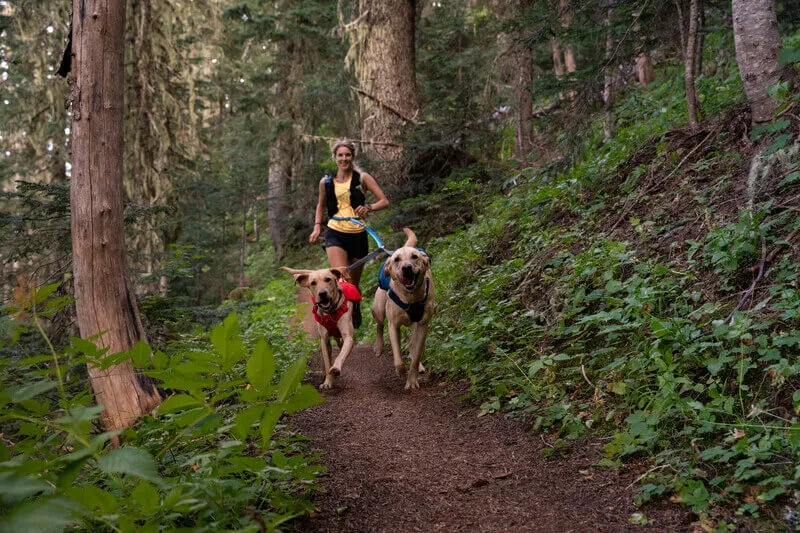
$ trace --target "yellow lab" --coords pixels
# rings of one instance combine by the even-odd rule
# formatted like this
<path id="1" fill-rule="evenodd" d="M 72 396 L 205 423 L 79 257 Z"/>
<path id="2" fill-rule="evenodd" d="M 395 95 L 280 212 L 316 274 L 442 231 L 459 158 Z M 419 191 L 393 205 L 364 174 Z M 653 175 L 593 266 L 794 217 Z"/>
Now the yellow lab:
<path id="1" fill-rule="evenodd" d="M 280 268 L 292 275 L 296 283 L 310 291 L 312 295 L 313 312 L 320 338 L 320 345 L 326 376 L 319 389 L 332 389 L 334 377 L 339 375 L 345 362 L 355 345 L 352 302 L 362 300 L 355 285 L 339 280 L 346 274 L 346 268 L 336 268 L 316 270 L 296 270 L 284 266 Z M 331 337 L 336 339 L 340 349 L 335 361 L 331 364 Z"/>
<path id="2" fill-rule="evenodd" d="M 380 355 L 383 347 L 383 323 L 387 320 L 395 370 L 401 376 L 406 373 L 406 367 L 402 357 L 400 337 L 400 326 L 411 326 L 411 333 L 409 339 L 409 354 L 411 358 L 411 367 L 406 379 L 405 389 L 419 389 L 418 375 L 421 370 L 420 359 L 423 353 L 428 326 L 435 307 L 434 302 L 434 287 L 430 270 L 430 260 L 427 254 L 416 248 L 417 238 L 411 229 L 403 228 L 407 238 L 405 246 L 394 251 L 383 265 L 384 280 L 388 276 L 388 287 L 384 281 L 376 292 L 372 309 L 372 313 L 377 323 L 377 333 L 374 349 L 376 355 Z"/>

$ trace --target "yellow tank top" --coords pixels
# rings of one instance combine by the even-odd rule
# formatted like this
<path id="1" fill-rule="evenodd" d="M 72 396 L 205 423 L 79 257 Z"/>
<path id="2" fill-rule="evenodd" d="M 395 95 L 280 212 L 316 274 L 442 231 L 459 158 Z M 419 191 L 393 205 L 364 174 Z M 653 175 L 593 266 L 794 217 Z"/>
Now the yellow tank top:
<path id="1" fill-rule="evenodd" d="M 346 218 L 358 218 L 355 213 L 354 209 L 350 203 L 350 193 L 351 179 L 343 183 L 339 183 L 334 178 L 334 192 L 337 199 L 338 212 L 334 216 Z M 349 221 L 341 221 L 330 219 L 327 225 L 330 229 L 344 233 L 359 233 L 365 231 L 363 227 Z"/>

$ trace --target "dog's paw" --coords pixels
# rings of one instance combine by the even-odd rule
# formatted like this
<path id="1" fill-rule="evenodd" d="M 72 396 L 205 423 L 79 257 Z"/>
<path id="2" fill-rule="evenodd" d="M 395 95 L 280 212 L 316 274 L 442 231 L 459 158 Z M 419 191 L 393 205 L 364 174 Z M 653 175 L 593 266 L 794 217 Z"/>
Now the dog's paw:
<path id="1" fill-rule="evenodd" d="M 332 376 L 339 376 L 341 373 L 341 369 L 336 366 L 332 366 L 329 372 Z"/>
<path id="2" fill-rule="evenodd" d="M 416 377 L 411 377 L 413 376 L 409 375 L 405 385 L 405 390 L 414 390 L 419 389 L 419 383 Z"/>
<path id="3" fill-rule="evenodd" d="M 405 364 L 395 366 L 395 370 L 396 374 L 397 375 L 401 377 L 405 377 L 407 370 L 407 368 Z"/>
<path id="4" fill-rule="evenodd" d="M 320 384 L 318 388 L 321 390 L 329 390 L 333 388 L 333 383 L 327 380 Z"/>
<path id="5" fill-rule="evenodd" d="M 382 355 L 383 351 L 382 346 L 376 346 L 373 348 L 373 352 L 376 357 L 380 357 Z"/>

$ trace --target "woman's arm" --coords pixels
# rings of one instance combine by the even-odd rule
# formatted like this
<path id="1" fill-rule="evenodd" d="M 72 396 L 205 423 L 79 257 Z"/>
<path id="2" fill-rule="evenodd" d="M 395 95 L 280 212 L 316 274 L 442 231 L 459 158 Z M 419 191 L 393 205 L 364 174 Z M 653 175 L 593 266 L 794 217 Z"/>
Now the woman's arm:
<path id="1" fill-rule="evenodd" d="M 387 208 L 389 205 L 389 201 L 386 197 L 374 178 L 369 174 L 363 173 L 361 177 L 361 181 L 368 191 L 375 195 L 376 201 L 371 204 L 368 203 L 355 209 L 356 215 L 360 217 L 364 217 L 371 211 L 378 211 Z"/>
<path id="2" fill-rule="evenodd" d="M 326 201 L 324 178 L 319 182 L 319 196 L 317 205 L 315 210 L 314 227 L 312 232 L 309 238 L 309 242 L 313 244 L 316 243 L 321 232 L 323 216 L 325 211 Z"/>

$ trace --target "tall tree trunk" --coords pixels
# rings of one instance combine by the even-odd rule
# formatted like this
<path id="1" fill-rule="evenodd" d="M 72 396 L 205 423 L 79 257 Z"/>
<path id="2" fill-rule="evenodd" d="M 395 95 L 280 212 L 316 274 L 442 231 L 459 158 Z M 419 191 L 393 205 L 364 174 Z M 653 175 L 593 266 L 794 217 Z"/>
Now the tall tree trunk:
<path id="1" fill-rule="evenodd" d="M 380 144 L 365 144 L 363 149 L 366 156 L 379 162 L 379 182 L 388 184 L 397 183 L 400 179 L 402 164 L 402 148 L 393 145 L 406 122 L 415 120 L 419 110 L 415 71 L 415 0 L 359 0 L 361 25 L 350 37 L 356 40 L 355 68 L 359 86 L 359 102 L 362 125 L 362 138 Z"/>
<path id="2" fill-rule="evenodd" d="M 573 73 L 577 71 L 577 65 L 573 45 L 567 40 L 564 51 L 564 60 L 567 73 Z M 562 28 L 569 31 L 571 24 L 571 9 L 568 3 L 568 0 L 560 0 L 560 7 L 562 19 Z"/>
<path id="3" fill-rule="evenodd" d="M 642 52 L 636 58 L 638 81 L 641 88 L 646 89 L 655 79 L 653 66 L 648 53 Z"/>
<path id="4" fill-rule="evenodd" d="M 507 77 L 513 90 L 514 106 L 513 105 L 515 127 L 514 156 L 518 161 L 525 161 L 531 152 L 533 145 L 532 137 L 533 133 L 532 87 L 533 67 L 532 50 L 525 45 L 525 35 L 522 30 L 516 29 L 508 33 L 504 33 L 499 36 L 501 49 L 508 50 L 507 60 L 503 62 Z M 498 13 L 501 18 L 509 22 L 520 17 L 529 3 L 525 0 L 516 0 L 500 8 Z"/>
<path id="5" fill-rule="evenodd" d="M 270 147 L 269 152 L 268 189 L 267 205 L 268 209 L 268 223 L 270 235 L 275 251 L 275 256 L 278 260 L 283 257 L 284 237 L 283 229 L 286 224 L 287 213 L 286 200 L 291 173 L 291 152 L 292 148 L 288 127 L 283 127 Z"/>
<path id="6" fill-rule="evenodd" d="M 242 202 L 242 219 L 240 241 L 240 251 L 239 266 L 240 268 L 238 285 L 241 287 L 245 286 L 246 282 L 246 263 L 247 241 L 247 219 L 248 221 L 247 202 L 243 197 Z"/>
<path id="7" fill-rule="evenodd" d="M 702 74 L 703 64 L 704 40 L 705 34 L 704 29 L 705 19 L 704 0 L 698 0 L 698 29 L 696 49 L 694 64 L 694 73 L 695 79 Z"/>
<path id="8" fill-rule="evenodd" d="M 613 111 L 615 100 L 615 90 L 614 83 L 617 73 L 612 56 L 614 40 L 612 33 L 612 23 L 614 8 L 614 2 L 610 1 L 607 9 L 605 22 L 606 30 L 605 57 L 604 82 L 603 98 L 604 102 L 604 140 L 609 141 L 613 135 L 614 118 Z"/>
<path id="9" fill-rule="evenodd" d="M 681 5 L 681 0 L 674 0 L 679 14 L 681 28 L 685 28 L 685 41 L 682 45 L 684 64 L 685 94 L 687 105 L 688 120 L 690 127 L 696 127 L 698 124 L 698 105 L 694 74 L 695 70 L 695 55 L 697 51 L 697 40 L 699 20 L 698 9 L 699 0 L 690 0 L 688 17 L 686 23 L 684 23 L 684 14 Z"/>
<path id="10" fill-rule="evenodd" d="M 512 60 L 515 67 L 513 80 L 515 103 L 515 157 L 520 161 L 525 161 L 532 151 L 533 147 L 532 137 L 533 133 L 532 86 L 532 62 L 531 51 L 520 43 L 516 43 L 516 49 Z"/>
<path id="11" fill-rule="evenodd" d="M 564 62 L 562 56 L 562 52 L 561 47 L 557 39 L 551 39 L 551 46 L 554 68 L 554 74 L 558 77 L 562 77 L 565 72 Z"/>
<path id="12" fill-rule="evenodd" d="M 113 354 L 129 349 L 145 336 L 136 300 L 127 281 L 123 220 L 123 119 L 125 0 L 73 0 L 73 65 L 76 87 L 76 99 L 73 105 L 72 148 L 71 215 L 74 277 L 78 326 L 83 339 L 98 335 L 96 342 Z M 105 371 L 91 365 L 88 371 L 98 404 L 104 407 L 103 418 L 106 429 L 113 430 L 129 426 L 141 415 L 148 412 L 160 403 L 161 397 L 149 377 L 135 372 L 130 364 L 123 363 Z"/>
<path id="13" fill-rule="evenodd" d="M 767 94 L 767 88 L 778 82 L 780 73 L 778 59 L 782 46 L 778 29 L 774 0 L 732 0 L 734 37 L 737 60 L 747 99 L 751 109 L 753 123 L 769 122 L 776 109 L 776 104 Z"/>

